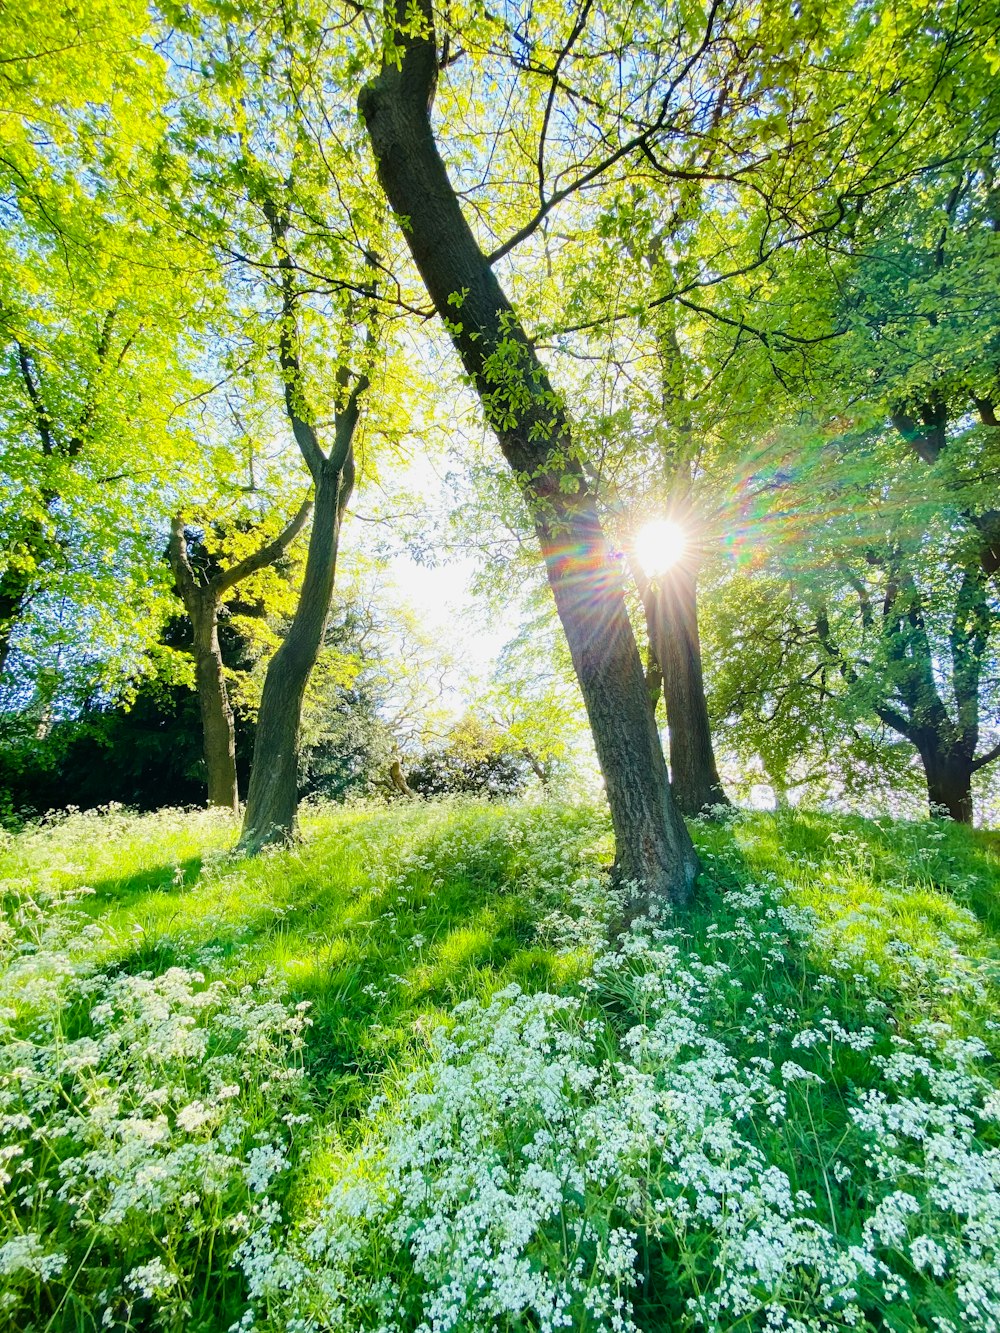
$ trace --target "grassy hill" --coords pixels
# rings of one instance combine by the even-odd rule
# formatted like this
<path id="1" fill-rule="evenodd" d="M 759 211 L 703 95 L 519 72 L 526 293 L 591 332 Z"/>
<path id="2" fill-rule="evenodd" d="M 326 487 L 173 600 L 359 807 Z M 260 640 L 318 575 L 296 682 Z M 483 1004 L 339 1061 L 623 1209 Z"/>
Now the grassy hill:
<path id="1" fill-rule="evenodd" d="M 235 831 L 224 818 L 195 813 L 73 815 L 8 838 L 0 851 L 4 914 L 0 931 L 0 1325 L 21 1330 L 347 1330 L 1000 1329 L 1000 969 L 1000 840 L 957 827 L 793 814 L 747 814 L 694 830 L 705 867 L 697 909 L 638 930 L 615 951 L 607 945 L 609 829 L 602 811 L 582 805 L 417 804 L 309 812 L 303 845 L 246 862 L 226 856 Z"/>

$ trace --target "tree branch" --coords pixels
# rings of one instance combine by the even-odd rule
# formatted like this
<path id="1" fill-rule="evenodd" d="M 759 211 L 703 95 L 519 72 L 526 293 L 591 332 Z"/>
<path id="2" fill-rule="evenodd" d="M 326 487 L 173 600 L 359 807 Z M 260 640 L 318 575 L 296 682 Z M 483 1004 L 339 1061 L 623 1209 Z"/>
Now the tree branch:
<path id="1" fill-rule="evenodd" d="M 51 418 L 42 400 L 40 390 L 34 379 L 30 356 L 28 352 L 19 340 L 15 340 L 21 374 L 32 408 L 43 451 L 46 456 L 51 456 L 55 450 Z"/>
<path id="2" fill-rule="evenodd" d="M 313 500 L 311 496 L 307 496 L 294 516 L 282 531 L 271 541 L 227 570 L 223 571 L 210 582 L 220 596 L 246 578 L 273 563 L 280 557 L 304 526 L 312 510 Z"/>
<path id="3" fill-rule="evenodd" d="M 108 357 L 113 329 L 118 310 L 118 305 L 116 301 L 108 311 L 103 321 L 96 348 L 98 370 L 87 386 L 85 402 L 78 421 L 75 433 L 66 445 L 65 452 L 68 457 L 76 457 L 84 447 L 87 429 L 92 421 L 96 406 L 97 384 Z M 124 358 L 130 338 L 122 352 Z"/>
<path id="4" fill-rule="evenodd" d="M 981 756 L 972 761 L 972 770 L 977 771 L 991 763 L 1000 757 L 1000 741 L 991 748 L 991 749 Z"/>
<path id="5" fill-rule="evenodd" d="M 298 328 L 296 314 L 296 294 L 294 284 L 294 266 L 287 250 L 286 241 L 288 223 L 287 214 L 279 212 L 272 198 L 264 198 L 262 207 L 270 229 L 276 253 L 281 287 L 282 304 L 279 338 L 279 361 L 283 378 L 286 409 L 296 441 L 314 481 L 317 485 L 326 459 L 314 427 L 302 413 L 307 411 L 304 400 L 303 375 L 295 343 Z"/>

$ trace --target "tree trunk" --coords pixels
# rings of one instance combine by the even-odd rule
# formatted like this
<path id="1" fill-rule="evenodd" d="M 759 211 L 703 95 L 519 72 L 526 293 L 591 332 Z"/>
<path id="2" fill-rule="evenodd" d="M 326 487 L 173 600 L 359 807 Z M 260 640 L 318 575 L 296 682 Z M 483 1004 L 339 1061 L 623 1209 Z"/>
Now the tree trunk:
<path id="1" fill-rule="evenodd" d="M 238 814 L 239 802 L 235 754 L 235 736 L 234 717 L 225 680 L 224 669 L 218 637 L 218 601 L 213 587 L 196 590 L 194 599 L 188 608 L 194 631 L 195 678 L 203 731 L 203 750 L 207 773 L 208 804 Z"/>
<path id="2" fill-rule="evenodd" d="M 548 789 L 550 780 L 549 774 L 544 766 L 529 746 L 523 746 L 521 752 L 523 756 L 526 760 L 543 788 Z"/>
<path id="3" fill-rule="evenodd" d="M 14 630 L 21 618 L 31 590 L 31 580 L 28 575 L 16 568 L 7 568 L 0 577 L 0 675 L 5 671 L 10 651 L 11 638 Z"/>
<path id="4" fill-rule="evenodd" d="M 437 58 L 429 3 L 420 6 L 431 36 L 395 35 L 402 50 L 401 63 L 387 62 L 378 78 L 361 92 L 360 107 L 378 164 L 379 177 L 427 289 L 480 396 L 488 420 L 527 500 L 587 711 L 606 787 L 616 839 L 616 876 L 638 889 L 625 919 L 645 909 L 650 897 L 682 904 L 691 896 L 698 865 L 693 846 L 672 798 L 640 658 L 626 610 L 620 565 L 608 546 L 571 437 L 567 416 L 524 330 L 466 222 L 433 137 L 428 111 L 436 79 Z"/>
<path id="5" fill-rule="evenodd" d="M 415 797 L 416 794 L 408 784 L 400 759 L 396 758 L 391 762 L 389 772 L 391 785 L 398 793 L 409 798 Z"/>
<path id="6" fill-rule="evenodd" d="M 167 554 L 178 590 L 192 625 L 196 688 L 202 724 L 204 758 L 206 767 L 209 805 L 238 813 L 239 803 L 235 756 L 235 738 L 234 719 L 226 685 L 218 634 L 218 616 L 221 594 L 217 582 L 199 585 L 190 562 L 183 522 L 179 514 L 171 519 L 171 532 Z"/>
<path id="7" fill-rule="evenodd" d="M 669 733 L 670 779 L 675 801 L 683 814 L 694 817 L 710 807 L 730 804 L 719 777 L 712 742 L 704 683 L 698 626 L 696 573 L 682 562 L 647 586 L 644 601 L 650 643 L 662 670 L 662 683 Z"/>
<path id="8" fill-rule="evenodd" d="M 972 777 L 974 769 L 973 761 L 966 754 L 937 747 L 923 746 L 920 751 L 927 783 L 929 811 L 932 818 L 939 817 L 949 818 L 958 823 L 969 824 L 973 823 Z"/>
<path id="9" fill-rule="evenodd" d="M 783 774 L 775 773 L 765 767 L 765 778 L 773 793 L 775 804 L 775 810 L 780 812 L 787 811 L 792 807 L 789 797 L 789 787 Z"/>
<path id="10" fill-rule="evenodd" d="M 299 736 L 303 695 L 322 643 L 334 587 L 340 527 L 353 485 L 353 462 L 350 455 L 341 469 L 327 459 L 317 470 L 313 520 L 300 598 L 288 633 L 268 666 L 259 713 L 244 823 L 237 851 L 252 856 L 268 844 L 289 842 L 295 836 L 297 819 Z"/>

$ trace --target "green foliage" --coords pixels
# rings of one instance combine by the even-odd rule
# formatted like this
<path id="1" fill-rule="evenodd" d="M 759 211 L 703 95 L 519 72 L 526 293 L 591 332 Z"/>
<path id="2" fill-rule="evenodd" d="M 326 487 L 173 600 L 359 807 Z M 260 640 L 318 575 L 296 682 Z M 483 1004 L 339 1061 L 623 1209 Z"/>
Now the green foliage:
<path id="1" fill-rule="evenodd" d="M 442 745 L 424 752 L 408 770 L 407 781 L 413 790 L 423 796 L 470 795 L 499 799 L 517 797 L 525 787 L 528 765 L 523 753 L 509 735 L 469 715 L 451 728 Z"/>

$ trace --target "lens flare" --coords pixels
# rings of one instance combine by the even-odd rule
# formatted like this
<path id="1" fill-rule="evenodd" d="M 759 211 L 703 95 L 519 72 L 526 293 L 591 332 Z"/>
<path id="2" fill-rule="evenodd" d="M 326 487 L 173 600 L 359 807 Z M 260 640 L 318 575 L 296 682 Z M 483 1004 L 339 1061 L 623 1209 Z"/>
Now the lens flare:
<path id="1" fill-rule="evenodd" d="M 661 519 L 647 522 L 635 536 L 635 553 L 647 577 L 654 578 L 664 574 L 680 560 L 686 550 L 686 534 L 680 525 L 670 519 Z"/>

